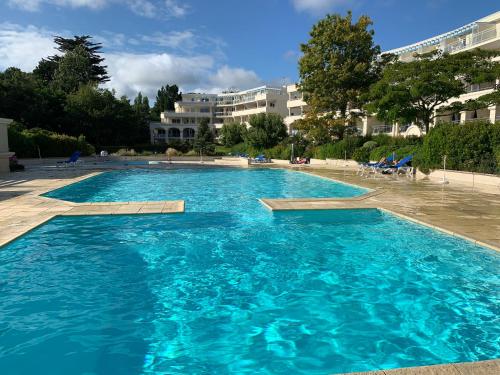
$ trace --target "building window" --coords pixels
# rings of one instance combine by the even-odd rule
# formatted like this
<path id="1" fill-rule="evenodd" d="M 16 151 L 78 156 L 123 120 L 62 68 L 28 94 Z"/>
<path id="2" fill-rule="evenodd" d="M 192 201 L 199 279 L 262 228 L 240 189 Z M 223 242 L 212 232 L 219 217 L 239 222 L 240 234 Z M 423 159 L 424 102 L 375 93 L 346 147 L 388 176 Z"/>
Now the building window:
<path id="1" fill-rule="evenodd" d="M 210 108 L 204 107 L 202 108 L 200 108 L 200 112 L 203 113 L 208 113 L 210 112 Z"/>
<path id="2" fill-rule="evenodd" d="M 195 130 L 191 128 L 187 128 L 183 130 L 183 138 L 194 138 L 195 134 Z"/>
<path id="3" fill-rule="evenodd" d="M 274 106 L 275 108 L 275 103 L 271 103 L 273 102 L 269 103 L 269 106 L 273 108 Z"/>
<path id="4" fill-rule="evenodd" d="M 172 120 L 172 124 L 180 124 L 181 122 L 181 120 L 179 119 L 172 119 L 171 122 Z"/>
<path id="5" fill-rule="evenodd" d="M 176 128 L 169 128 L 168 131 L 168 138 L 180 138 L 180 130 Z"/>

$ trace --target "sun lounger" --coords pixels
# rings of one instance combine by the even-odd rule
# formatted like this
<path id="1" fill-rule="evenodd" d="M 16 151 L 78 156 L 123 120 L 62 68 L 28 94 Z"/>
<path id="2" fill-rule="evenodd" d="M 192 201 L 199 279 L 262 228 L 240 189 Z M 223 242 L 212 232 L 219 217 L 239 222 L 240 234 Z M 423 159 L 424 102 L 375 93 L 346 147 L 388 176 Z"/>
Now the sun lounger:
<path id="1" fill-rule="evenodd" d="M 75 165 L 78 161 L 81 155 L 81 152 L 79 151 L 75 151 L 68 159 L 68 160 L 57 162 L 58 166 L 66 166 Z"/>

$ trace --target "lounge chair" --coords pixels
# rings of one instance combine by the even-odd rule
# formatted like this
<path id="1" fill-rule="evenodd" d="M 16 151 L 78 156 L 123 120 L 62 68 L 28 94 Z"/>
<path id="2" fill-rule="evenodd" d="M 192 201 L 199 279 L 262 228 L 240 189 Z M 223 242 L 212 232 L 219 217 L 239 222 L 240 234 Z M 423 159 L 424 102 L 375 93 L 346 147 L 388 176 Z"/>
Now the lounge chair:
<path id="1" fill-rule="evenodd" d="M 262 154 L 261 154 L 256 157 L 257 158 L 252 159 L 252 162 L 259 163 L 266 163 L 270 162 L 269 159 L 268 159 Z"/>
<path id="2" fill-rule="evenodd" d="M 382 161 L 371 163 L 370 162 L 366 163 L 361 163 L 358 170 L 357 174 L 362 175 L 364 175 L 365 171 L 368 170 L 375 172 L 378 170 L 376 169 L 386 166 L 390 166 L 389 162 L 390 163 L 392 163 L 396 156 L 396 154 L 395 153 L 391 153 L 388 157 L 386 157 L 384 161 Z"/>
<path id="3" fill-rule="evenodd" d="M 403 172 L 408 175 L 412 170 L 412 167 L 408 166 L 407 164 L 411 162 L 413 158 L 413 155 L 409 155 L 404 158 L 400 160 L 396 165 L 390 166 L 382 167 L 382 173 L 385 174 L 394 174 L 394 173 L 398 174 L 401 172 Z"/>
<path id="4" fill-rule="evenodd" d="M 81 152 L 79 151 L 75 151 L 68 159 L 68 160 L 57 162 L 58 165 L 65 166 L 75 165 L 78 161 L 81 155 Z"/>

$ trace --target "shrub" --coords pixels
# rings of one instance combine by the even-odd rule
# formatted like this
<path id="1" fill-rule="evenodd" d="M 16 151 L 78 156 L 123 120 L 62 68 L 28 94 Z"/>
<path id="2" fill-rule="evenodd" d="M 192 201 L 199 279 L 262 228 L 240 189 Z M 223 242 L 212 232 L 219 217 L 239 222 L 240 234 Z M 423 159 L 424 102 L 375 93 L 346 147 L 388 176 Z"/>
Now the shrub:
<path id="1" fill-rule="evenodd" d="M 368 141 L 364 143 L 362 147 L 367 149 L 371 151 L 372 150 L 378 146 L 378 144 L 374 141 Z"/>
<path id="2" fill-rule="evenodd" d="M 368 162 L 370 159 L 370 149 L 367 147 L 362 147 L 357 149 L 353 152 L 352 159 L 358 162 Z"/>
<path id="3" fill-rule="evenodd" d="M 80 151 L 84 156 L 94 154 L 95 150 L 93 146 L 88 143 L 83 136 L 75 137 L 60 134 L 37 128 L 31 129 L 23 129 L 15 124 L 8 127 L 9 146 L 10 150 L 15 153 L 20 158 L 52 157 L 69 156 L 75 151 Z"/>
<path id="4" fill-rule="evenodd" d="M 166 151 L 166 156 L 169 158 L 176 157 L 174 156 L 179 156 L 179 151 L 173 148 L 168 148 Z"/>
<path id="5" fill-rule="evenodd" d="M 381 146 L 377 147 L 370 152 L 370 157 L 369 155 L 370 160 L 374 161 L 378 161 L 385 157 L 389 156 L 390 155 L 394 152 L 396 152 L 397 148 L 395 145 L 383 145 L 385 146 Z"/>
<path id="6" fill-rule="evenodd" d="M 314 158 L 323 159 L 331 158 L 334 159 L 338 159 L 351 158 L 355 150 L 363 144 L 364 139 L 360 137 L 347 137 L 342 140 L 335 143 L 330 143 L 318 146 L 314 149 Z"/>
<path id="7" fill-rule="evenodd" d="M 494 173 L 498 171 L 498 162 L 495 156 L 495 153 L 498 146 L 498 135 L 500 123 L 492 124 L 485 122 L 478 121 L 459 125 L 448 123 L 440 124 L 431 130 L 425 137 L 421 150 L 418 154 L 415 163 L 424 171 L 443 167 L 443 156 L 447 155 L 447 168 L 451 169 L 485 173 Z"/>
<path id="8" fill-rule="evenodd" d="M 272 148 L 264 150 L 263 154 L 268 158 L 275 159 L 289 160 L 291 157 L 291 146 L 285 144 L 281 144 Z"/>

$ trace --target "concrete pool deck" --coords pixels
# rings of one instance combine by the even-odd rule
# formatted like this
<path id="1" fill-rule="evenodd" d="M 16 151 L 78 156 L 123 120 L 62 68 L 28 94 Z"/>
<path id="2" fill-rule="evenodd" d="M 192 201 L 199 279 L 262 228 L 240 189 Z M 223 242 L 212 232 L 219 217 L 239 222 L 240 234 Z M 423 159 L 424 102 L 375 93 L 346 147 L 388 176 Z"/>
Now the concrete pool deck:
<path id="1" fill-rule="evenodd" d="M 371 189 L 368 193 L 360 197 L 340 199 L 329 198 L 311 199 L 260 199 L 269 209 L 278 210 L 369 208 L 376 208 L 388 211 L 405 218 L 463 237 L 476 243 L 500 251 L 500 195 L 437 184 L 427 181 L 413 181 L 403 177 L 395 178 L 384 176 L 366 178 L 356 175 L 355 170 L 340 170 L 305 167 L 304 172 Z M 47 192 L 73 183 L 100 173 L 100 170 L 87 168 L 55 168 L 49 170 L 37 167 L 33 167 L 22 173 L 0 174 L 0 246 L 4 245 L 56 216 L 63 215 L 142 214 L 155 213 L 184 213 L 184 201 L 101 203 L 75 203 L 39 196 Z M 487 375 L 500 373 L 500 360 L 489 361 L 378 371 L 362 373 L 368 375 L 429 375 L 433 374 L 454 375 Z M 204 163 L 202 167 L 218 166 L 211 163 Z"/>
<path id="2" fill-rule="evenodd" d="M 184 213 L 184 201 L 113 202 L 93 203 L 75 203 L 41 196 L 41 194 L 74 183 L 101 173 L 97 171 L 82 170 L 75 168 L 66 168 L 52 171 L 34 170 L 0 176 L 0 247 L 53 218 L 57 216 L 82 215 L 108 215 L 176 213 Z"/>

